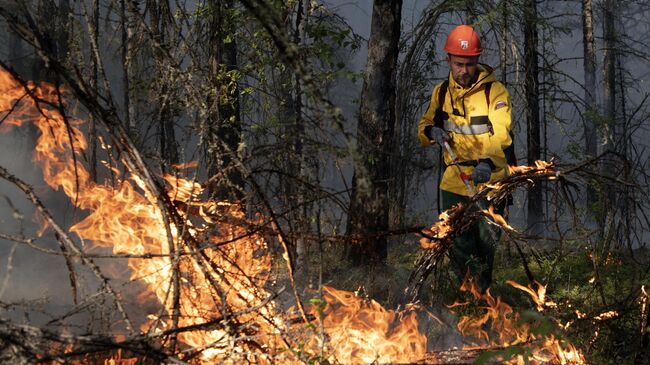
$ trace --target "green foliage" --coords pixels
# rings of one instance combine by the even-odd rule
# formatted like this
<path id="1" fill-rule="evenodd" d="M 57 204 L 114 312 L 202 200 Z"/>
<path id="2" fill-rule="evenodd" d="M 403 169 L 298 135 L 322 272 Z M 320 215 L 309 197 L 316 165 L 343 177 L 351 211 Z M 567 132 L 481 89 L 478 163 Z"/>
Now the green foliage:
<path id="1" fill-rule="evenodd" d="M 568 241 L 565 246 L 548 248 L 543 251 L 525 247 L 530 268 L 535 278 L 547 285 L 547 294 L 558 306 L 547 308 L 543 315 L 532 311 L 522 311 L 522 321 L 531 324 L 531 332 L 539 334 L 551 334 L 564 341 L 568 339 L 579 349 L 583 350 L 589 363 L 606 364 L 632 364 L 639 339 L 640 305 L 635 299 L 639 294 L 639 286 L 650 282 L 650 276 L 647 271 L 639 272 L 636 262 L 645 260 L 644 253 L 612 250 L 594 251 L 591 247 Z M 533 307 L 528 294 L 504 284 L 504 280 L 510 279 L 524 285 L 527 280 L 520 257 L 515 254 L 510 254 L 502 247 L 497 256 L 494 290 L 517 311 Z M 611 318 L 597 319 L 599 315 L 615 310 L 617 315 Z M 559 330 L 558 325 L 567 326 L 566 330 Z M 499 353 L 491 357 L 509 355 Z"/>

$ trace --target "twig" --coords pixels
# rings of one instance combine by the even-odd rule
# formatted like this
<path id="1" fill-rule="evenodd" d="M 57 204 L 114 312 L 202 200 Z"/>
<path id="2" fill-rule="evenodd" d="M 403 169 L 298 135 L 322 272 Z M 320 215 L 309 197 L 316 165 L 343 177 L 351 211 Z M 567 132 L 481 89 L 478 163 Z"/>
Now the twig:
<path id="1" fill-rule="evenodd" d="M 57 223 L 49 212 L 34 193 L 31 187 L 18 178 L 9 173 L 4 167 L 0 166 L 0 177 L 15 185 L 26 194 L 28 198 L 35 206 L 41 215 L 55 231 L 57 239 L 68 248 L 79 256 L 83 263 L 89 266 L 94 274 L 100 281 L 108 293 L 112 295 L 118 310 L 124 320 L 128 330 L 133 332 L 134 328 L 125 311 L 121 302 L 116 293 L 111 286 L 108 279 L 102 273 L 99 267 L 90 259 L 85 256 L 83 252 L 61 227 Z"/>

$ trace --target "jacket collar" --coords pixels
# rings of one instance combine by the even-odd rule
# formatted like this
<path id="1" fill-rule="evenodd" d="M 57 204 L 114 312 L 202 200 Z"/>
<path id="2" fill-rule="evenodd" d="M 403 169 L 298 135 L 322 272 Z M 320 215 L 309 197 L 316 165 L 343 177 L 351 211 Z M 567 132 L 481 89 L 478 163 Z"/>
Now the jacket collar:
<path id="1" fill-rule="evenodd" d="M 469 93 L 473 90 L 479 89 L 479 86 L 485 83 L 490 82 L 496 81 L 496 78 L 491 67 L 487 65 L 479 63 L 478 66 L 478 70 L 479 74 L 476 82 L 468 87 L 463 87 L 456 83 L 452 76 L 451 72 L 450 70 L 448 78 L 449 80 L 449 87 L 451 91 L 455 94 L 459 96 L 463 96 Z"/>

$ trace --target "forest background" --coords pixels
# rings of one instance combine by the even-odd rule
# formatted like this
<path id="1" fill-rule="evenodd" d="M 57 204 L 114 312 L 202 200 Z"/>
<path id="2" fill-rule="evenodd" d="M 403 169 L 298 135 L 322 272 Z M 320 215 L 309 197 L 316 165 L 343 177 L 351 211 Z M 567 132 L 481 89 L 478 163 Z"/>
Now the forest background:
<path id="1" fill-rule="evenodd" d="M 2 27 L 0 66 L 22 80 L 46 81 L 60 88 L 67 99 L 56 106 L 63 114 L 86 120 L 82 127 L 89 145 L 80 157 L 94 182 L 119 185 L 114 172 L 134 169 L 151 179 L 152 190 L 164 185 L 161 176 L 168 174 L 202 183 L 206 200 L 241 202 L 246 217 L 267 216 L 263 224 L 243 227 L 267 238 L 274 261 L 274 279 L 292 288 L 290 297 L 312 297 L 323 284 L 360 292 L 392 309 L 403 303 L 412 275 L 426 254 L 418 244 L 418 233 L 438 220 L 438 148 L 422 149 L 417 142 L 416 126 L 429 101 L 433 86 L 448 76 L 448 65 L 442 48 L 447 32 L 459 23 L 472 24 L 482 36 L 484 51 L 480 61 L 492 66 L 511 94 L 517 163 L 534 166 L 536 160 L 553 161 L 561 179 L 533 178 L 517 186 L 507 220 L 514 230 L 502 237 L 498 249 L 493 290 L 516 308 L 529 309 L 529 299 L 504 283 L 509 279 L 526 284 L 542 283 L 558 306 L 552 314 L 562 322 L 576 321 L 566 333 L 594 364 L 647 363 L 650 349 L 647 287 L 650 282 L 648 199 L 648 128 L 650 4 L 644 1 L 591 1 L 475 0 L 419 1 L 383 0 L 353 2 L 296 0 L 115 1 L 0 1 Z M 1 317 L 43 328 L 64 328 L 79 318 L 95 318 L 94 311 L 114 304 L 87 305 L 96 287 L 95 279 L 80 280 L 88 263 L 33 249 L 28 241 L 57 252 L 62 238 L 51 232 L 41 235 L 38 224 L 30 219 L 39 206 L 21 196 L 10 176 L 4 173 L 0 255 L 7 263 L 0 271 Z M 30 184 L 59 225 L 68 229 L 86 214 L 61 194 L 44 186 L 42 173 L 30 162 L 38 132 L 28 127 L 2 135 L 0 166 Z M 440 257 L 417 294 L 417 300 L 433 309 L 452 302 L 460 285 Z M 138 156 L 131 168 L 115 163 L 124 156 Z M 110 333 L 111 324 L 101 323 L 90 332 Z M 616 312 L 610 319 L 594 319 L 604 312 Z M 438 348 L 449 345 L 437 334 Z"/>

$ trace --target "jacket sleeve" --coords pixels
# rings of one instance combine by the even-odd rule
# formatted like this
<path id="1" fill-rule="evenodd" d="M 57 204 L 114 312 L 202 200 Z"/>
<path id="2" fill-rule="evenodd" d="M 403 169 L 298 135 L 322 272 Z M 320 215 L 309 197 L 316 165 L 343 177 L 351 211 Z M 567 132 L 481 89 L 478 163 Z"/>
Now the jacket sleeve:
<path id="1" fill-rule="evenodd" d="M 440 83 L 434 87 L 432 92 L 429 105 L 426 112 L 422 117 L 419 122 L 418 129 L 418 137 L 420 142 L 422 146 L 426 147 L 430 146 L 434 143 L 425 133 L 425 128 L 434 126 L 434 118 L 436 110 L 438 107 L 438 94 L 440 87 Z"/>
<path id="2" fill-rule="evenodd" d="M 512 145 L 511 130 L 511 103 L 508 91 L 503 84 L 499 82 L 495 82 L 492 87 L 488 115 L 490 121 L 494 132 L 490 139 L 491 143 L 487 157 L 494 161 L 498 161 L 505 158 L 505 150 Z"/>

